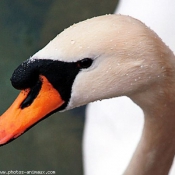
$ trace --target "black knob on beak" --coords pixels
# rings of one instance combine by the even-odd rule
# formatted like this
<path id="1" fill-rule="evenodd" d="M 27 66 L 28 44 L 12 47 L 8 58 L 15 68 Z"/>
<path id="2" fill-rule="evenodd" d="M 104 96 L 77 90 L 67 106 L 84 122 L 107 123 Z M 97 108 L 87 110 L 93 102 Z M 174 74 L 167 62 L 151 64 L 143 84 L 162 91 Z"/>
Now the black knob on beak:
<path id="1" fill-rule="evenodd" d="M 11 82 L 13 87 L 17 89 L 24 89 L 33 87 L 37 82 L 39 78 L 39 71 L 37 67 L 38 67 L 37 64 L 33 64 L 35 63 L 29 60 L 27 60 L 17 67 L 17 68 L 14 72 L 11 78 Z"/>

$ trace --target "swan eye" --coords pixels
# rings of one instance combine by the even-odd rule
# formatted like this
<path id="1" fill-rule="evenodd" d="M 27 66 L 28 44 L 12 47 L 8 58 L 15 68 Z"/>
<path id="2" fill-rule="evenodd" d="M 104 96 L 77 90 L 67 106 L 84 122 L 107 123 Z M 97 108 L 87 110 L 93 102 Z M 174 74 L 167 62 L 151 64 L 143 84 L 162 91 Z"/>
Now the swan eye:
<path id="1" fill-rule="evenodd" d="M 89 68 L 92 64 L 93 60 L 89 58 L 85 58 L 77 62 L 77 66 L 82 69 L 84 69 Z"/>

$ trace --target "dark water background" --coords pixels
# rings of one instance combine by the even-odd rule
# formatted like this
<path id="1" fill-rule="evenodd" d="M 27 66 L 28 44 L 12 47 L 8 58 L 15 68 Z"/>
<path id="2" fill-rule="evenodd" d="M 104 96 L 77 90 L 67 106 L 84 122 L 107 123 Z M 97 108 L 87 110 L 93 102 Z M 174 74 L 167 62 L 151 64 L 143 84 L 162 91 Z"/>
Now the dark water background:
<path id="1" fill-rule="evenodd" d="M 12 87 L 10 83 L 10 78 L 14 70 L 20 63 L 28 58 L 44 46 L 60 32 L 72 24 L 91 17 L 109 13 L 113 13 L 117 4 L 117 0 L 79 0 L 75 1 L 67 0 L 1 0 L 0 3 L 0 114 L 2 114 L 10 105 L 14 100 L 19 92 Z M 82 158 L 82 146 L 81 146 L 84 122 L 84 107 L 67 112 L 54 114 L 34 127 L 26 133 L 11 143 L 0 148 L 0 171 L 4 170 L 11 171 L 9 170 L 33 171 L 31 170 L 46 171 L 51 170 L 56 172 L 59 175 L 83 175 Z"/>

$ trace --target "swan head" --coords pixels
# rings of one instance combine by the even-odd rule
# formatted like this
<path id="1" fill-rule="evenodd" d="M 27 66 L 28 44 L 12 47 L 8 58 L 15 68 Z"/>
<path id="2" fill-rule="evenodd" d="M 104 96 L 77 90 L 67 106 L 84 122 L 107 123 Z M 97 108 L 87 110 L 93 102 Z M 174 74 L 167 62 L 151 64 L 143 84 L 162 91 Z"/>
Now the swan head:
<path id="1" fill-rule="evenodd" d="M 61 33 L 47 45 L 18 67 L 11 78 L 12 84 L 15 88 L 23 90 L 20 96 L 12 106 L 0 119 L 0 143 L 3 144 L 11 139 L 15 138 L 44 117 L 56 111 L 67 110 L 98 100 L 110 98 L 124 95 L 131 96 L 136 93 L 140 93 L 147 90 L 154 82 L 161 82 L 162 79 L 157 77 L 163 77 L 167 76 L 166 72 L 166 68 L 171 66 L 171 60 L 167 62 L 166 58 L 171 52 L 164 44 L 158 36 L 141 22 L 128 16 L 116 15 L 106 15 L 86 20 L 74 25 L 65 30 Z"/>
<path id="2" fill-rule="evenodd" d="M 81 69 L 76 76 L 72 85 L 70 98 L 65 110 L 86 104 L 93 101 L 115 97 L 125 95 L 129 96 L 136 92 L 144 90 L 154 82 L 159 80 L 158 77 L 165 75 L 165 70 L 164 70 L 166 59 L 164 59 L 170 52 L 168 48 L 164 46 L 164 44 L 158 36 L 141 22 L 129 16 L 115 15 L 106 15 L 104 16 L 97 17 L 75 24 L 62 32 L 45 47 L 34 55 L 31 59 L 45 59 L 58 60 L 64 62 L 71 63 L 71 62 L 75 63 L 85 59 L 89 59 L 92 61 L 90 66 Z"/>

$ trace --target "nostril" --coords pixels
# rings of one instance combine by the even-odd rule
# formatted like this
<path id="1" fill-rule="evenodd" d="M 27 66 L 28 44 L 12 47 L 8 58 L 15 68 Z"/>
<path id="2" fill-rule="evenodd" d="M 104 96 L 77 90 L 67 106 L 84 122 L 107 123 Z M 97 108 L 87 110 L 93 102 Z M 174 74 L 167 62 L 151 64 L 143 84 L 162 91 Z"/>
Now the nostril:
<path id="1" fill-rule="evenodd" d="M 39 78 L 39 72 L 35 66 L 27 60 L 27 61 L 23 63 L 19 66 L 18 67 L 14 72 L 11 78 L 11 82 L 13 87 L 17 89 L 24 89 L 32 87 L 36 84 Z"/>

